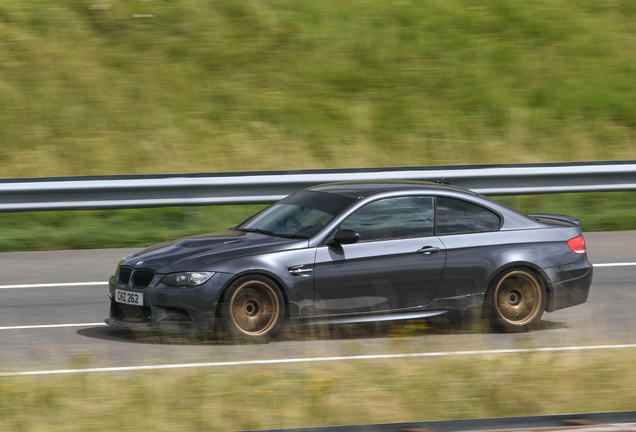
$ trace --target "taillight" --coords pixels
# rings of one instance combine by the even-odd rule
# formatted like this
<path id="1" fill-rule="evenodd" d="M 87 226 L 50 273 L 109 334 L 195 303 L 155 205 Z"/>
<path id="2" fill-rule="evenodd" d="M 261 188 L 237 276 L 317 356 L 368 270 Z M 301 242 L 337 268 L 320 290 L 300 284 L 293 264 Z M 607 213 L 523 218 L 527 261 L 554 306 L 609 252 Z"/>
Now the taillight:
<path id="1" fill-rule="evenodd" d="M 574 253 L 579 254 L 585 254 L 586 252 L 586 244 L 583 235 L 580 235 L 580 236 L 570 239 L 567 243 L 570 248 Z"/>

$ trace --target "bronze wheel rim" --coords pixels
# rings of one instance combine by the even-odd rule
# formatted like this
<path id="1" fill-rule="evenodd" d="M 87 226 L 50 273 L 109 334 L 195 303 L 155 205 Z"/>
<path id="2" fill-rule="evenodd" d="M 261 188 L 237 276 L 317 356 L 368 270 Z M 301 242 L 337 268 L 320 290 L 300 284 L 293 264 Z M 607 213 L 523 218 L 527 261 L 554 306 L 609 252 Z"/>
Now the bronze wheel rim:
<path id="1" fill-rule="evenodd" d="M 531 322 L 538 314 L 541 308 L 542 296 L 541 289 L 536 279 L 528 273 L 523 271 L 513 271 L 505 276 L 498 284 L 495 291 L 495 307 L 500 317 L 509 324 L 517 326 L 522 326 Z"/>
<path id="2" fill-rule="evenodd" d="M 230 302 L 230 311 L 231 319 L 235 327 L 242 333 L 248 336 L 259 336 L 268 333 L 275 325 L 278 319 L 280 307 L 277 295 L 271 286 L 264 282 L 256 280 L 252 280 L 241 285 L 235 292 Z"/>

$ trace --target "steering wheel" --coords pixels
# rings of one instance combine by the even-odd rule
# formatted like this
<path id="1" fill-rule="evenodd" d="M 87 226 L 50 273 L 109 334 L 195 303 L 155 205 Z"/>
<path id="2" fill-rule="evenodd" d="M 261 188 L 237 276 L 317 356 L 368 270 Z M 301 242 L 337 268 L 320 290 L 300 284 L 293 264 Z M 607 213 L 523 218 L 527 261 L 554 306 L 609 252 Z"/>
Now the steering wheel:
<path id="1" fill-rule="evenodd" d="M 296 226 L 302 226 L 302 225 L 295 217 L 291 216 L 286 216 L 283 220 L 283 224 L 287 226 L 287 222 L 290 221 Z"/>

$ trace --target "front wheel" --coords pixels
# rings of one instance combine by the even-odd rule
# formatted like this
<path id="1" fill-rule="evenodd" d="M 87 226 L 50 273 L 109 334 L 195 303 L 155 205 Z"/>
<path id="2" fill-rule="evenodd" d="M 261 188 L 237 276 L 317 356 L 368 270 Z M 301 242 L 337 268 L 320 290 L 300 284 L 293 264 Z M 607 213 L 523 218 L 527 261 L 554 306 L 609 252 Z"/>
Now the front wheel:
<path id="1" fill-rule="evenodd" d="M 224 294 L 221 309 L 221 315 L 223 319 L 225 328 L 233 337 L 241 339 L 254 341 L 267 339 L 273 336 L 281 326 L 285 313 L 285 303 L 281 292 L 275 283 L 268 278 L 261 276 L 248 276 L 237 279 Z"/>
<path id="2" fill-rule="evenodd" d="M 492 316 L 492 320 L 495 328 L 506 331 L 521 331 L 526 330 L 540 320 L 546 306 L 546 291 L 542 280 L 532 270 L 524 268 L 513 268 L 505 271 L 494 280 L 489 290 L 488 301 Z"/>

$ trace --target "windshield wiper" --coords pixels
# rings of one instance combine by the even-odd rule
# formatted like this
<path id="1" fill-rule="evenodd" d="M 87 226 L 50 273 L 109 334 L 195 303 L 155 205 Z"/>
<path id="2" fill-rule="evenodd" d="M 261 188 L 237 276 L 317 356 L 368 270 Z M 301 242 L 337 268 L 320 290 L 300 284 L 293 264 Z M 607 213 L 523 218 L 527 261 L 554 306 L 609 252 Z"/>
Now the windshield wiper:
<path id="1" fill-rule="evenodd" d="M 252 232 L 269 235 L 276 236 L 278 235 L 274 233 L 274 232 L 266 230 L 259 229 L 253 228 L 246 228 L 242 229 L 239 229 L 239 231 L 246 232 Z"/>
<path id="2" fill-rule="evenodd" d="M 307 235 L 301 234 L 273 234 L 280 237 L 289 238 L 307 239 L 311 238 Z"/>

